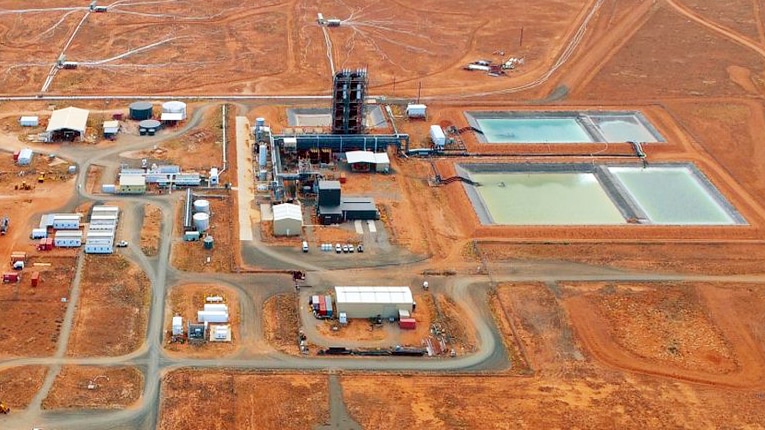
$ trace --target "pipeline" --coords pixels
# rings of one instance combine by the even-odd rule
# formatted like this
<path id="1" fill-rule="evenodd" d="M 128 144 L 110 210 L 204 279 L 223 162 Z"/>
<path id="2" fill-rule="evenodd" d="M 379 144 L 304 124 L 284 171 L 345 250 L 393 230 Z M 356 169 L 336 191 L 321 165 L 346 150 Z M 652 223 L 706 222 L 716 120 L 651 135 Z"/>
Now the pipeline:
<path id="1" fill-rule="evenodd" d="M 227 105 L 223 103 L 222 108 L 222 143 L 223 151 L 222 158 L 223 164 L 222 168 L 219 172 L 219 178 L 227 169 L 227 126 L 226 122 L 227 112 Z"/>

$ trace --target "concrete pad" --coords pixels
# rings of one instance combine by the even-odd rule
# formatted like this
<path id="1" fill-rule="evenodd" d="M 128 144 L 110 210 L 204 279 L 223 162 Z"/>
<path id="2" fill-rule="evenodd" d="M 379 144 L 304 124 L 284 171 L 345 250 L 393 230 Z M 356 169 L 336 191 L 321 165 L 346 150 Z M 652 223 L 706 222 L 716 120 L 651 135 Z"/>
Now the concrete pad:
<path id="1" fill-rule="evenodd" d="M 265 203 L 260 204 L 261 221 L 273 221 L 273 212 L 272 207 L 271 205 L 266 203 Z"/>
<path id="2" fill-rule="evenodd" d="M 354 222 L 354 226 L 357 234 L 363 234 L 363 228 L 361 220 L 357 220 L 355 221 Z"/>
<path id="3" fill-rule="evenodd" d="M 375 221 L 371 220 L 369 220 L 367 221 L 370 232 L 371 233 L 377 233 Z"/>
<path id="4" fill-rule="evenodd" d="M 246 117 L 237 115 L 236 120 L 237 170 L 238 187 L 237 188 L 239 224 L 239 238 L 243 241 L 253 241 L 253 234 L 252 221 L 250 217 L 250 211 L 252 203 L 255 199 L 253 189 L 254 179 L 252 169 L 252 165 L 248 160 L 248 156 L 252 153 L 250 139 L 250 124 Z"/>

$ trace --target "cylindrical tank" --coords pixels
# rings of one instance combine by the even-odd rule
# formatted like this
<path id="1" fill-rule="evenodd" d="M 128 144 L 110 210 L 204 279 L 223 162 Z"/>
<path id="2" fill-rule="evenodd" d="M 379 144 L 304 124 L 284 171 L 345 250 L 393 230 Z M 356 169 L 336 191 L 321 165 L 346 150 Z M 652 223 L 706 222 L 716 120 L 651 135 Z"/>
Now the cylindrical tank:
<path id="1" fill-rule="evenodd" d="M 205 249 L 211 249 L 213 248 L 214 240 L 212 236 L 206 236 L 204 240 L 203 241 L 203 245 Z"/>
<path id="2" fill-rule="evenodd" d="M 151 119 L 146 119 L 148 120 L 143 120 L 139 122 L 139 128 L 145 130 L 150 133 L 152 133 L 158 131 L 161 126 L 161 125 L 160 121 L 155 120 Z"/>
<path id="3" fill-rule="evenodd" d="M 152 103 L 140 101 L 130 104 L 129 108 L 130 118 L 134 120 L 146 120 L 151 118 L 153 114 L 153 107 Z"/>
<path id="4" fill-rule="evenodd" d="M 194 212 L 199 213 L 204 213 L 209 214 L 210 212 L 210 204 L 208 200 L 200 199 L 194 201 L 193 206 Z"/>
<path id="5" fill-rule="evenodd" d="M 187 108 L 185 103 L 180 101 L 170 101 L 163 103 L 162 108 L 163 113 L 182 113 L 182 120 L 186 119 Z"/>
<path id="6" fill-rule="evenodd" d="M 259 167 L 262 169 L 266 167 L 267 161 L 267 147 L 264 143 L 259 146 L 259 155 L 258 159 L 259 163 Z"/>
<path id="7" fill-rule="evenodd" d="M 207 231 L 209 228 L 209 215 L 206 213 L 200 212 L 193 215 L 193 223 L 195 227 L 198 231 Z"/>
<path id="8" fill-rule="evenodd" d="M 259 173 L 258 180 L 262 182 L 267 180 L 267 170 L 260 170 Z"/>
<path id="9" fill-rule="evenodd" d="M 256 119 L 255 126 L 258 127 L 263 127 L 265 124 L 265 118 L 259 117 L 257 118 Z"/>

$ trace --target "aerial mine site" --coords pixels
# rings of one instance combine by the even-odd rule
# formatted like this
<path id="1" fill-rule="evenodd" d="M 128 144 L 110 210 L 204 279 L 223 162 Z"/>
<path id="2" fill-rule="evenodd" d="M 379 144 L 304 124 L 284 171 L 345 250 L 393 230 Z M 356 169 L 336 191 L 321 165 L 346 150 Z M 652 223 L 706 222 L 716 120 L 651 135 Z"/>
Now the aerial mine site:
<path id="1" fill-rule="evenodd" d="M 765 198 L 765 100 L 765 7 L 759 1 L 667 0 L 406 1 L 0 0 L 0 260 L 4 261 L 0 295 L 0 429 L 154 430 L 241 429 L 608 429 L 765 428 Z"/>

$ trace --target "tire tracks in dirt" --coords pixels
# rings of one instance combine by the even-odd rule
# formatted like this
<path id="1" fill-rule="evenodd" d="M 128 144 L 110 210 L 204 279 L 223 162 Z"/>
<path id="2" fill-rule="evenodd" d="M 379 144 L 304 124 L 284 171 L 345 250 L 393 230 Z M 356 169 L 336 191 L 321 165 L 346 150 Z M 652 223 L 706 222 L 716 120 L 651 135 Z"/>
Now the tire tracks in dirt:
<path id="1" fill-rule="evenodd" d="M 734 31 L 709 19 L 705 18 L 689 9 L 689 8 L 675 0 L 663 0 L 678 13 L 695 22 L 725 37 L 730 40 L 750 49 L 754 51 L 762 57 L 765 57 L 765 49 L 762 45 L 757 43 L 749 38 Z"/>
<path id="2" fill-rule="evenodd" d="M 606 33 L 603 38 L 597 39 L 598 33 L 590 34 L 590 39 L 597 40 L 584 55 L 570 67 L 569 71 L 558 80 L 558 86 L 564 85 L 569 89 L 569 93 L 574 93 L 585 88 L 611 58 L 624 47 L 645 24 L 656 11 L 655 3 L 645 0 L 640 6 L 634 9 L 621 19 L 615 27 L 606 27 L 600 30 Z"/>

